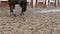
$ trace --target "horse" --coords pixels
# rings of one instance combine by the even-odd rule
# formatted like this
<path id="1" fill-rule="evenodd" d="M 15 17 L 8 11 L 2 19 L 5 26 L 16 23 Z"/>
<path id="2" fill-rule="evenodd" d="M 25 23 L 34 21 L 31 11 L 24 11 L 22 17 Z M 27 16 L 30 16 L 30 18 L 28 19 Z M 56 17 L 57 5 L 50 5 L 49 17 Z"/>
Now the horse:
<path id="1" fill-rule="evenodd" d="M 8 0 L 9 5 L 10 9 L 10 17 L 11 15 L 16 16 L 13 12 L 13 9 L 15 9 L 15 5 L 18 4 L 19 4 L 19 5 L 22 9 L 20 15 L 24 15 L 25 10 L 26 12 L 27 6 L 27 0 Z"/>

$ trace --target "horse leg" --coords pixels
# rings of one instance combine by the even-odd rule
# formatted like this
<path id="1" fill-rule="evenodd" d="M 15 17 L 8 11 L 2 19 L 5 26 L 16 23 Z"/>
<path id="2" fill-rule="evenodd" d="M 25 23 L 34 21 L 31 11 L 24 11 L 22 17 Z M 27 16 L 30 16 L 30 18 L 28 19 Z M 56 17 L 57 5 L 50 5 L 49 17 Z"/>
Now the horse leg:
<path id="1" fill-rule="evenodd" d="M 13 5 L 13 9 L 15 9 L 15 5 Z"/>
<path id="2" fill-rule="evenodd" d="M 26 10 L 26 6 L 24 5 L 25 6 L 21 6 L 22 10 L 20 15 L 24 15 L 24 13 Z"/>
<path id="3" fill-rule="evenodd" d="M 10 5 L 10 16 L 12 16 L 12 15 L 16 17 L 16 16 L 13 12 L 13 5 Z"/>

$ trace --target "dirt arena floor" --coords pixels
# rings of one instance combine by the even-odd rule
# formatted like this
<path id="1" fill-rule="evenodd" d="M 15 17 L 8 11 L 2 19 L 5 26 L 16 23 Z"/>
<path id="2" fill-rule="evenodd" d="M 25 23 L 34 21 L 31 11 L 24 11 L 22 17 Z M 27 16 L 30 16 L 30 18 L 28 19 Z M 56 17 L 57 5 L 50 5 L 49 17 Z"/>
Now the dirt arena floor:
<path id="1" fill-rule="evenodd" d="M 14 10 L 14 13 L 18 16 L 16 17 L 11 16 L 13 17 L 9 17 L 10 13 L 9 14 L 9 9 L 2 7 L 0 9 L 0 34 L 60 34 L 60 12 L 48 12 L 46 13 L 40 12 L 44 9 L 41 9 L 37 8 L 39 9 L 28 8 L 26 12 L 25 11 L 25 15 L 22 16 L 20 15 L 21 9 L 18 8 Z M 44 10 L 45 12 L 45 9 Z M 47 9 L 46 8 L 46 10 L 47 10 Z"/>

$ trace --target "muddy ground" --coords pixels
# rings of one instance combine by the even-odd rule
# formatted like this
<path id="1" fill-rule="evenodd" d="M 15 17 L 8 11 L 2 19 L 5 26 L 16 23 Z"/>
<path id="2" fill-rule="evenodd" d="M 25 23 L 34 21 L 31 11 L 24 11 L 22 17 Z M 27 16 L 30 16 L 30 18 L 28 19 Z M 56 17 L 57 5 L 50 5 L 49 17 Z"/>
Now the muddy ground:
<path id="1" fill-rule="evenodd" d="M 26 12 L 25 11 L 25 15 L 22 16 L 20 15 L 21 9 L 18 8 L 14 10 L 14 12 L 17 16 L 18 17 L 11 16 L 13 17 L 9 17 L 10 13 L 9 14 L 9 9 L 5 8 L 0 8 L 0 34 L 60 34 L 60 12 L 49 12 L 45 13 L 37 12 L 42 10 L 38 9 L 28 8 Z"/>

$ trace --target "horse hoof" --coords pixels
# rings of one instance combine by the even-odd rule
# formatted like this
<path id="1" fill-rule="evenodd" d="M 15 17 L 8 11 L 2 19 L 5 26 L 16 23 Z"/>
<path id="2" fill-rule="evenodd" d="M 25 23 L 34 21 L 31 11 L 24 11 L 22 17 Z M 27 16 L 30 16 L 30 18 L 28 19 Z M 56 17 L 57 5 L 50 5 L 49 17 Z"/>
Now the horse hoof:
<path id="1" fill-rule="evenodd" d="M 21 16 L 25 14 L 23 13 L 20 14 Z"/>
<path id="2" fill-rule="evenodd" d="M 21 16 L 23 15 L 21 14 L 20 14 Z"/>
<path id="3" fill-rule="evenodd" d="M 13 16 L 17 17 L 16 16 L 15 13 Z"/>
<path id="4" fill-rule="evenodd" d="M 22 13 L 23 15 L 25 14 L 23 13 Z"/>

